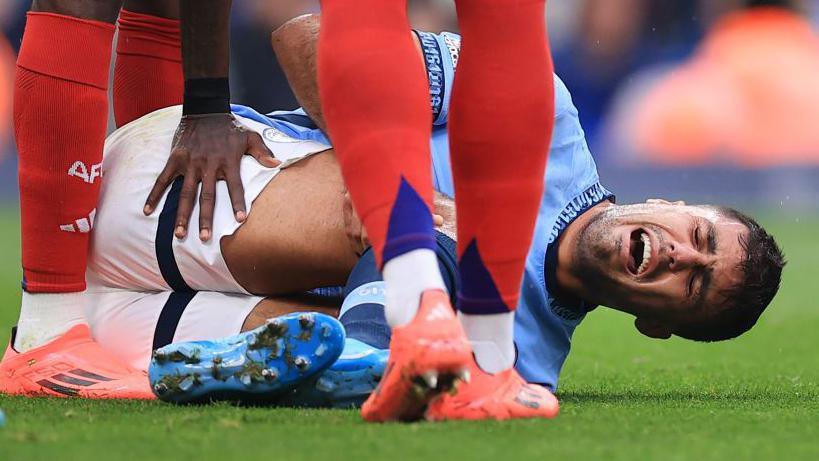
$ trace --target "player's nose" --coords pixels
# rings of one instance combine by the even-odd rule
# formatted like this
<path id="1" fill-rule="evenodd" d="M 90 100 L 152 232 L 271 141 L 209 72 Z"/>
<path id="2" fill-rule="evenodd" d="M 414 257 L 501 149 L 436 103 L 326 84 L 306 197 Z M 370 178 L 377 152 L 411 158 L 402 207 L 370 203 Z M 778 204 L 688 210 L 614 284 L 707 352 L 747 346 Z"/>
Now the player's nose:
<path id="1" fill-rule="evenodd" d="M 707 266 L 713 263 L 713 257 L 709 255 L 704 254 L 696 249 L 689 245 L 683 244 L 676 242 L 668 242 L 665 250 L 669 271 L 676 272 L 694 267 L 702 267 Z"/>

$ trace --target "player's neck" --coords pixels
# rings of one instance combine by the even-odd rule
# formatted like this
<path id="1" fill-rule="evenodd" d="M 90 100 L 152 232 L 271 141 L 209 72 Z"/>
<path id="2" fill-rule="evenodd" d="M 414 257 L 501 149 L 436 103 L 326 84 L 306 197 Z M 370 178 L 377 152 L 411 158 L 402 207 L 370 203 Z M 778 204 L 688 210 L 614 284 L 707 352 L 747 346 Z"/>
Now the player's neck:
<path id="1" fill-rule="evenodd" d="M 577 243 L 582 231 L 593 218 L 610 207 L 615 205 L 607 200 L 596 205 L 583 213 L 568 225 L 558 240 L 558 248 L 557 267 L 555 273 L 558 285 L 561 291 L 579 298 L 584 298 L 583 283 L 575 274 L 571 269 L 575 263 Z"/>

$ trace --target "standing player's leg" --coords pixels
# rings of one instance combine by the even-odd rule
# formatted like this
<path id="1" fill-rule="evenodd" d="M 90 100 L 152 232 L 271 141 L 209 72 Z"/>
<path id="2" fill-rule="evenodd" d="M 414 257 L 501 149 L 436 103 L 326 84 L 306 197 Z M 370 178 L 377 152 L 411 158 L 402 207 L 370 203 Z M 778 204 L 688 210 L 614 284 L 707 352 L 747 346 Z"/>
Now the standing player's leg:
<path id="1" fill-rule="evenodd" d="M 117 54 L 115 66 L 113 86 L 113 101 L 115 118 L 117 126 L 122 126 L 146 114 L 158 109 L 174 105 L 182 104 L 184 85 L 184 80 L 181 59 L 181 44 L 178 2 L 163 0 L 125 0 L 118 22 Z"/>
<path id="2" fill-rule="evenodd" d="M 379 264 L 387 274 L 387 284 L 392 286 L 389 275 L 395 265 L 406 259 L 417 263 L 418 288 L 410 300 L 401 300 L 402 308 L 393 303 L 387 312 L 393 325 L 405 324 L 413 318 L 420 292 L 426 289 L 443 287 L 437 268 L 431 210 L 433 191 L 432 186 L 429 147 L 431 124 L 427 87 L 422 64 L 411 38 L 406 9 L 406 0 L 323 0 L 322 5 L 322 24 L 319 42 L 318 78 L 324 116 L 353 202 L 373 244 Z"/>
<path id="3" fill-rule="evenodd" d="M 437 264 L 431 212 L 433 196 L 429 147 L 431 114 L 422 63 L 411 38 L 405 0 L 323 0 L 318 61 L 319 87 L 325 119 L 354 205 L 367 231 L 384 274 L 387 291 L 386 317 L 394 329 L 391 361 L 402 370 L 386 375 L 379 390 L 363 409 L 365 418 L 373 420 L 416 418 L 421 416 L 427 403 L 437 391 L 423 392 L 411 403 L 412 378 L 424 373 L 454 373 L 468 362 L 468 351 L 462 332 L 450 310 Z M 418 309 L 441 311 L 440 315 L 417 316 L 430 321 L 421 327 L 413 320 Z M 420 346 L 424 341 L 451 349 L 450 353 L 428 354 L 432 347 Z"/>
<path id="4" fill-rule="evenodd" d="M 387 367 L 391 332 L 385 316 L 386 297 L 382 275 L 378 269 L 372 248 L 366 250 L 350 274 L 344 291 L 345 297 L 340 309 L 338 317 L 346 332 L 346 339 L 343 353 L 337 362 L 324 372 L 318 382 L 300 387 L 292 396 L 291 403 L 300 406 L 324 406 L 343 407 L 360 406 L 371 394 Z M 455 242 L 442 233 L 436 232 L 438 264 L 447 289 L 454 295 L 457 269 Z"/>
<path id="5" fill-rule="evenodd" d="M 545 0 L 456 0 L 457 13 L 462 35 L 462 48 L 452 96 L 449 128 L 454 181 L 457 202 L 458 246 L 460 280 L 457 307 L 480 369 L 499 378 L 514 373 L 515 349 L 513 339 L 514 310 L 517 306 L 523 272 L 544 187 L 544 174 L 553 124 L 554 104 L 553 74 L 545 27 Z M 495 383 L 482 390 L 486 392 L 499 386 Z M 475 388 L 482 380 L 477 378 L 470 388 Z M 493 117 L 486 117 L 487 110 L 491 110 Z M 533 417 L 536 412 L 522 413 Z"/>
<path id="6" fill-rule="evenodd" d="M 121 6 L 118 0 L 35 0 L 29 15 L 18 60 L 14 92 L 14 123 L 19 159 L 23 270 L 23 294 L 20 319 L 13 348 L 9 348 L 0 367 L 0 390 L 11 393 L 44 393 L 54 395 L 82 395 L 90 397 L 152 397 L 143 376 L 121 364 L 94 343 L 85 324 L 84 306 L 85 275 L 89 237 L 93 225 L 101 178 L 101 164 L 108 117 L 107 90 L 114 22 Z M 108 380 L 77 387 L 42 378 L 50 365 L 65 367 L 66 362 L 78 371 L 92 371 Z M 77 383 L 79 378 L 58 374 L 54 377 Z M 27 363 L 29 373 L 20 373 L 18 368 Z"/>
<path id="7" fill-rule="evenodd" d="M 119 11 L 119 2 L 35 0 L 30 11 L 18 59 L 14 93 L 14 123 L 19 159 L 24 294 L 16 347 L 21 351 L 41 345 L 82 321 L 82 308 L 72 294 L 85 290 L 85 274 L 89 233 L 92 227 L 101 178 L 102 151 L 106 133 L 108 111 L 107 90 L 114 22 Z"/>

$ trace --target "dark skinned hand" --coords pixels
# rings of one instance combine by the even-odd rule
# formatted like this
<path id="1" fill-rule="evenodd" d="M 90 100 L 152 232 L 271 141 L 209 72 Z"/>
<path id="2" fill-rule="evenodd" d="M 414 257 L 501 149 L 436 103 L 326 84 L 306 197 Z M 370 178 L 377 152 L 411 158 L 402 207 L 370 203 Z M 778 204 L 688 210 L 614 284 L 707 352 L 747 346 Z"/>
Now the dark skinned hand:
<path id="1" fill-rule="evenodd" d="M 235 217 L 238 222 L 243 222 L 246 218 L 244 191 L 240 175 L 240 163 L 243 155 L 251 155 L 262 165 L 270 168 L 277 167 L 281 162 L 275 158 L 258 134 L 242 127 L 231 114 L 184 115 L 174 137 L 171 154 L 168 162 L 156 181 L 145 204 L 144 212 L 147 216 L 154 212 L 164 193 L 177 177 L 185 176 L 180 194 L 174 232 L 176 237 L 181 239 L 186 237 L 190 218 L 200 182 L 202 187 L 198 195 L 200 208 L 199 227 L 199 237 L 203 242 L 211 239 L 216 192 L 216 183 L 221 180 L 226 181 Z"/>

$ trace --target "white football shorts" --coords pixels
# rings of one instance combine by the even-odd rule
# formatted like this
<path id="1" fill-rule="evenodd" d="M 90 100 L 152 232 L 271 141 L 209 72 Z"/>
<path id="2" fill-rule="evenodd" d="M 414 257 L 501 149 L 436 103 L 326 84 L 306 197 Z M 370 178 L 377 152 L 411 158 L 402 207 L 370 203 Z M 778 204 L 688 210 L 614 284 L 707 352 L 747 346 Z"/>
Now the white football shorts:
<path id="1" fill-rule="evenodd" d="M 92 232 L 87 277 L 89 288 L 113 288 L 134 291 L 208 291 L 248 294 L 235 280 L 229 271 L 221 253 L 220 239 L 235 232 L 240 224 L 235 221 L 226 183 L 218 182 L 212 230 L 213 238 L 204 244 L 198 237 L 198 232 L 190 232 L 186 239 L 178 240 L 173 234 L 181 177 L 167 190 L 153 215 L 145 216 L 143 212 L 144 203 L 155 181 L 169 157 L 173 137 L 181 117 L 181 105 L 159 110 L 134 121 L 115 131 L 106 139 L 102 171 L 104 178 Z M 241 160 L 240 174 L 244 185 L 246 210 L 250 213 L 255 199 L 265 187 L 281 170 L 306 157 L 330 149 L 328 145 L 313 141 L 295 139 L 276 129 L 252 120 L 237 116 L 237 120 L 245 127 L 260 134 L 266 145 L 283 164 L 276 168 L 264 168 L 250 155 Z M 198 229 L 199 203 L 194 206 L 189 229 Z"/>
<path id="2" fill-rule="evenodd" d="M 97 289 L 90 287 L 86 294 L 88 298 L 87 320 L 96 341 L 103 347 L 136 369 L 147 370 L 153 349 L 175 342 L 217 339 L 239 333 L 247 317 L 263 298 L 255 296 L 210 292 L 139 292 L 111 289 Z"/>

